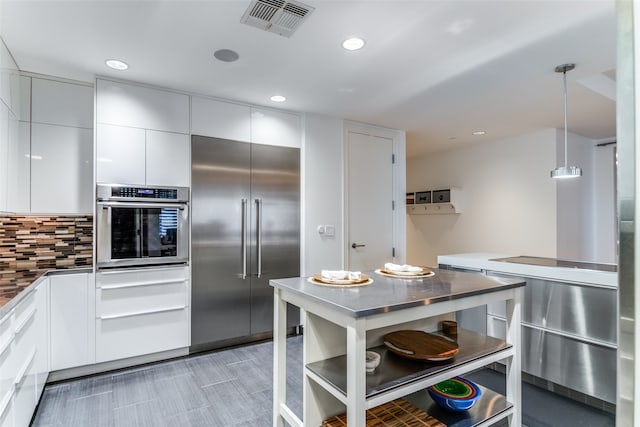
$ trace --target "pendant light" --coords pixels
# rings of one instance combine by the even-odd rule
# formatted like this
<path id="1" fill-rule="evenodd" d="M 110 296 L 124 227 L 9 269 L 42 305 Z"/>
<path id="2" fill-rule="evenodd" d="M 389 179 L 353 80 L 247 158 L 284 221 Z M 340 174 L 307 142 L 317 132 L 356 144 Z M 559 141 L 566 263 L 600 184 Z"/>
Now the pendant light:
<path id="1" fill-rule="evenodd" d="M 574 178 L 582 176 L 582 169 L 576 166 L 567 166 L 568 140 L 567 117 L 567 88 L 566 75 L 567 71 L 571 71 L 575 68 L 575 64 L 571 63 L 559 65 L 555 68 L 555 72 L 563 72 L 564 94 L 564 166 L 556 167 L 550 174 L 551 178 L 563 179 L 566 178 Z"/>

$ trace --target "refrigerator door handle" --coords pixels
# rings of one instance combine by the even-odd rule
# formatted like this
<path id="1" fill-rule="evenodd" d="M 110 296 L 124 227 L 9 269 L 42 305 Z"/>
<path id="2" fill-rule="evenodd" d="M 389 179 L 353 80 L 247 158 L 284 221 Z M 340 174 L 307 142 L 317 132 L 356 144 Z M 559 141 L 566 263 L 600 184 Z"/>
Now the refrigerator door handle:
<path id="1" fill-rule="evenodd" d="M 242 241 L 241 245 L 242 249 L 242 279 L 245 280 L 247 275 L 247 199 L 242 197 Z"/>
<path id="2" fill-rule="evenodd" d="M 255 201 L 257 208 L 256 220 L 257 224 L 256 240 L 257 250 L 257 277 L 260 278 L 262 274 L 262 199 L 257 198 Z"/>

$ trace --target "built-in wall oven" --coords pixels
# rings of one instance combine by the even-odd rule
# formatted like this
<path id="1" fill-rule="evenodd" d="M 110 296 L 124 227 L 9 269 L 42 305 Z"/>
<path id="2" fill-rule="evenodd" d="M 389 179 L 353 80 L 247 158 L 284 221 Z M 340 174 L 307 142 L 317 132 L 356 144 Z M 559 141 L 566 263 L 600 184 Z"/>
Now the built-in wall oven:
<path id="1" fill-rule="evenodd" d="M 188 225 L 189 203 L 189 187 L 166 187 L 136 186 L 107 184 L 98 184 L 97 189 L 96 229 L 97 247 L 97 268 L 104 268 L 187 263 L 189 256 L 189 229 Z"/>

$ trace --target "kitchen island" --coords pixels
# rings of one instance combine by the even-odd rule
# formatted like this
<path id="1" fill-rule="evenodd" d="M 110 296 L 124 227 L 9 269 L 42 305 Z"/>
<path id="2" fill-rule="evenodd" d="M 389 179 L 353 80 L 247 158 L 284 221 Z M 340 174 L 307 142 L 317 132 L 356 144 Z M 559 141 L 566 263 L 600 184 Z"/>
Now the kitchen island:
<path id="1" fill-rule="evenodd" d="M 518 279 L 492 277 L 435 269 L 435 276 L 417 279 L 393 278 L 367 271 L 374 283 L 362 286 L 341 288 L 317 285 L 305 278 L 273 279 L 270 283 L 274 288 L 274 394 L 273 425 L 280 427 L 286 422 L 293 426 L 320 426 L 323 420 L 346 411 L 348 426 L 365 427 L 366 410 L 402 397 L 428 413 L 430 405 L 424 390 L 431 385 L 501 360 L 506 362 L 507 394 L 503 396 L 483 388 L 483 396 L 471 411 L 463 413 L 464 425 L 489 425 L 508 417 L 511 426 L 521 426 L 520 381 L 520 292 L 524 282 Z M 502 340 L 471 332 L 459 331 L 458 337 L 459 353 L 449 361 L 439 364 L 408 361 L 386 352 L 381 339 L 386 333 L 403 329 L 436 331 L 441 320 L 451 319 L 455 311 L 499 301 L 506 301 L 506 338 Z M 303 412 L 301 420 L 286 404 L 286 324 L 287 302 L 304 309 L 303 380 Z M 372 375 L 365 372 L 365 353 L 368 348 L 381 353 L 382 362 Z M 447 425 L 457 425 L 455 420 L 447 420 Z"/>
<path id="2" fill-rule="evenodd" d="M 519 277 L 528 282 L 522 296 L 523 380 L 553 392 L 615 414 L 616 391 L 617 335 L 617 266 L 613 264 L 604 264 L 527 256 L 507 256 L 503 254 L 483 253 L 464 253 L 438 256 L 438 261 L 440 268 L 471 272 L 488 276 Z M 458 319 L 461 324 L 473 325 L 474 330 L 498 337 L 504 337 L 505 314 L 503 306 L 498 303 L 460 313 Z"/>

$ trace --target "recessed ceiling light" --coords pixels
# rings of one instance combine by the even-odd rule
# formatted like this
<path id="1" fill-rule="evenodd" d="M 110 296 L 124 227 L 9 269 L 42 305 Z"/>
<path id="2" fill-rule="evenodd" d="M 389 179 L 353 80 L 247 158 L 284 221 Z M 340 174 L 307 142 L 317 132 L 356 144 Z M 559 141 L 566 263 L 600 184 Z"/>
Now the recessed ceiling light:
<path id="1" fill-rule="evenodd" d="M 478 136 L 486 135 L 486 131 L 475 131 L 471 133 L 473 134 L 471 135 Z"/>
<path id="2" fill-rule="evenodd" d="M 105 64 L 109 67 L 113 69 L 121 71 L 126 70 L 129 68 L 128 64 L 122 61 L 114 59 L 110 59 L 105 61 Z"/>
<path id="3" fill-rule="evenodd" d="M 219 60 L 223 62 L 234 62 L 238 60 L 240 55 L 236 52 L 232 50 L 228 49 L 221 49 L 214 52 L 214 57 Z"/>
<path id="4" fill-rule="evenodd" d="M 343 41 L 342 43 L 342 47 L 347 50 L 353 51 L 358 50 L 364 47 L 365 43 L 365 40 L 361 38 L 355 37 L 354 38 L 350 38 Z"/>
<path id="5" fill-rule="evenodd" d="M 287 98 L 285 96 L 279 95 L 274 95 L 270 97 L 270 100 L 274 102 L 282 102 L 286 101 Z"/>

